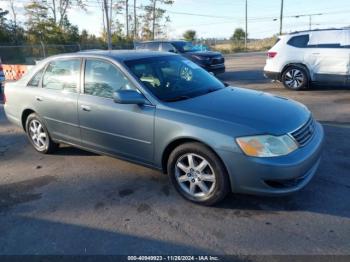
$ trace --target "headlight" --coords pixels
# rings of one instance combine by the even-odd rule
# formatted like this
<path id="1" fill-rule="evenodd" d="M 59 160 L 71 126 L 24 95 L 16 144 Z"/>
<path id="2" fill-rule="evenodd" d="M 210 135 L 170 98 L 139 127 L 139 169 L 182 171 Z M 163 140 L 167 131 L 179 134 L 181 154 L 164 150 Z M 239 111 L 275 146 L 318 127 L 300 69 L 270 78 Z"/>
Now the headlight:
<path id="1" fill-rule="evenodd" d="M 236 140 L 238 144 L 245 154 L 249 156 L 258 157 L 273 157 L 286 155 L 292 152 L 298 148 L 298 146 L 294 140 L 288 135 L 279 136 L 265 135 L 255 136 L 237 138 Z"/>

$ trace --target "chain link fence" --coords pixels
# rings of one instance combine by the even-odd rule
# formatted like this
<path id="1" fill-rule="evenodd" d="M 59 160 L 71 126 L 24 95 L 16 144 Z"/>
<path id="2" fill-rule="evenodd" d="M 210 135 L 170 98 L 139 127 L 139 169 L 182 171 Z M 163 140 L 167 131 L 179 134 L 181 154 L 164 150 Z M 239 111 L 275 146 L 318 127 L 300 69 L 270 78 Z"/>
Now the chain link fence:
<path id="1" fill-rule="evenodd" d="M 0 46 L 0 58 L 3 64 L 11 64 L 34 65 L 38 61 L 50 56 L 58 54 L 76 52 L 86 50 L 92 50 L 96 49 L 101 50 L 107 50 L 107 45 L 101 44 L 78 44 L 80 43 L 66 45 L 62 45 L 46 44 L 42 43 L 37 45 L 29 45 L 7 46 Z M 123 44 L 113 45 L 113 49 L 133 49 L 133 43 L 121 43 Z"/>

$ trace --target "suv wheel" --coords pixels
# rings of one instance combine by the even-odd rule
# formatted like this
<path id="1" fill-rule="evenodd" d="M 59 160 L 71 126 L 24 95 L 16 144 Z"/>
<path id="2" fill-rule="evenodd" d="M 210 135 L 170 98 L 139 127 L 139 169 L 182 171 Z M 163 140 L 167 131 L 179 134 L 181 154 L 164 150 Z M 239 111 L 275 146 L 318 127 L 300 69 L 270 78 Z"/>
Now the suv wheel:
<path id="1" fill-rule="evenodd" d="M 28 116 L 28 117 L 26 121 L 26 132 L 30 142 L 37 151 L 44 154 L 53 152 L 54 151 L 58 148 L 58 144 L 52 141 L 46 128 L 43 122 L 38 116 L 37 114 L 33 113 Z"/>
<path id="2" fill-rule="evenodd" d="M 199 143 L 186 143 L 176 148 L 169 157 L 167 169 L 173 184 L 178 192 L 185 198 L 193 202 L 205 205 L 212 205 L 219 202 L 226 196 L 230 189 L 228 177 L 225 168 L 219 158 L 207 147 Z"/>
<path id="3" fill-rule="evenodd" d="M 305 88 L 308 86 L 308 82 L 309 80 L 308 75 L 305 69 L 301 67 L 295 66 L 291 66 L 286 69 L 282 75 L 282 81 L 284 86 L 289 89 L 294 90 L 300 90 Z"/>

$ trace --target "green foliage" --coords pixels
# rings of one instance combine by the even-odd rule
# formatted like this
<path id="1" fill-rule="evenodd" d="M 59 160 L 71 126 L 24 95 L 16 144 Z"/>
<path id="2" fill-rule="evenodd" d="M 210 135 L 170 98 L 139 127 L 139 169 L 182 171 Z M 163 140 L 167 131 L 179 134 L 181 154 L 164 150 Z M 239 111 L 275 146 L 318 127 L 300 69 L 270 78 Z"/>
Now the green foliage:
<path id="1" fill-rule="evenodd" d="M 188 30 L 184 32 L 183 36 L 185 40 L 193 42 L 196 38 L 196 31 L 194 30 Z"/>
<path id="2" fill-rule="evenodd" d="M 84 29 L 80 34 L 78 27 L 71 24 L 67 16 L 67 11 L 74 6 L 78 6 L 84 11 L 89 0 L 26 0 L 23 8 L 25 20 L 18 23 L 15 15 L 13 16 L 15 21 L 9 20 L 9 11 L 0 8 L 0 47 L 1 57 L 5 61 L 20 63 L 26 62 L 31 63 L 48 55 L 66 52 L 72 52 L 82 49 L 102 49 L 107 47 L 106 42 L 106 35 L 105 28 L 100 36 L 91 35 Z M 140 8 L 136 4 L 137 1 L 115 0 L 112 11 L 114 14 L 111 24 L 112 32 L 112 44 L 114 49 L 133 49 L 133 37 L 146 39 L 151 39 L 155 37 L 161 38 L 166 36 L 166 27 L 170 20 L 166 13 L 164 6 L 173 4 L 175 0 L 147 0 L 147 3 Z M 128 31 L 132 37 L 127 37 L 123 25 L 119 20 L 120 15 L 126 10 L 127 1 L 138 7 L 136 8 L 128 7 L 129 14 L 128 19 L 131 25 Z M 12 6 L 11 13 L 16 14 Z"/>
<path id="3" fill-rule="evenodd" d="M 157 38 L 161 38 L 165 36 L 165 29 L 166 25 L 170 22 L 170 16 L 165 16 L 166 10 L 158 6 L 161 5 L 172 5 L 174 2 L 174 0 L 149 0 L 149 4 L 144 7 L 144 13 L 142 17 L 143 22 L 142 31 L 142 38 L 147 40 Z"/>
<path id="4" fill-rule="evenodd" d="M 245 31 L 241 28 L 236 28 L 238 29 L 235 29 L 234 33 L 230 39 L 233 41 L 240 41 L 244 40 L 246 35 Z"/>

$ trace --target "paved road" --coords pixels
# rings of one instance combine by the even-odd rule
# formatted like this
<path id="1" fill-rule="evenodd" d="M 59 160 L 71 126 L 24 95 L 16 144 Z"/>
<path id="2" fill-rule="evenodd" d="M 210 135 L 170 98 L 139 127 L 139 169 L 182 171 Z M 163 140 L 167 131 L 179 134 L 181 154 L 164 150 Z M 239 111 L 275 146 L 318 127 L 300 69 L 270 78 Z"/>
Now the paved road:
<path id="1" fill-rule="evenodd" d="M 287 197 L 277 198 L 231 195 L 219 206 L 210 208 L 194 205 L 184 200 L 173 190 L 167 177 L 153 170 L 108 157 L 93 154 L 69 147 L 63 147 L 54 155 L 40 155 L 32 149 L 21 130 L 8 123 L 0 105 L 0 254 L 187 254 L 292 254 L 350 254 L 350 159 L 349 90 L 342 88 L 331 89 L 326 87 L 297 93 L 284 90 L 279 84 L 272 84 L 263 78 L 261 70 L 265 58 L 260 54 L 230 56 L 228 60 L 228 72 L 221 78 L 233 84 L 292 97 L 307 104 L 318 119 L 325 122 L 326 140 L 323 158 L 319 171 L 311 183 L 299 193 Z"/>

